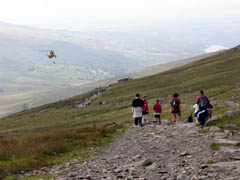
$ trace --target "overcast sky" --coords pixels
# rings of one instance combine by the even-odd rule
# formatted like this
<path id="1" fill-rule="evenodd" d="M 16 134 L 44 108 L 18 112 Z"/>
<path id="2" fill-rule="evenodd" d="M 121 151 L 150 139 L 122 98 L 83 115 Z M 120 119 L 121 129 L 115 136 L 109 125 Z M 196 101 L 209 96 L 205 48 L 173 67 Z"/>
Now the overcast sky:
<path id="1" fill-rule="evenodd" d="M 156 20 L 161 21 L 169 19 L 173 19 L 206 18 L 240 18 L 240 0 L 1 0 L 0 9 L 0 21 L 9 23 L 29 25 L 37 27 L 59 29 L 57 28 L 69 29 L 83 26 L 94 25 L 95 23 L 107 25 L 113 23 L 121 25 L 135 23 L 144 23 Z"/>

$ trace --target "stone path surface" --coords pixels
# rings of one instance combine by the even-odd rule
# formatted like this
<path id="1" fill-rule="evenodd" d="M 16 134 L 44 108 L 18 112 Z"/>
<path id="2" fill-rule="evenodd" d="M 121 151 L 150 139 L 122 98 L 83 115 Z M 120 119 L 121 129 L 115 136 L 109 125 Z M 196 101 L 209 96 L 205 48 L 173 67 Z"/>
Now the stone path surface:
<path id="1" fill-rule="evenodd" d="M 191 123 L 180 123 L 175 125 L 161 125 L 149 124 L 143 127 L 131 127 L 106 149 L 103 154 L 89 159 L 83 163 L 79 163 L 78 160 L 72 160 L 62 165 L 44 169 L 35 172 L 35 174 L 40 174 L 44 171 L 53 175 L 53 180 L 75 180 L 79 179 L 92 180 L 114 180 L 118 179 L 135 180 L 191 180 L 206 180 L 210 179 L 219 180 L 223 179 L 240 180 L 240 147 L 233 145 L 223 146 L 217 151 L 212 151 L 210 148 L 211 143 L 217 141 L 224 141 L 218 138 L 225 138 L 225 144 L 227 141 L 227 134 L 224 132 L 216 132 L 216 137 L 214 132 L 203 134 L 199 133 L 200 128 Z"/>

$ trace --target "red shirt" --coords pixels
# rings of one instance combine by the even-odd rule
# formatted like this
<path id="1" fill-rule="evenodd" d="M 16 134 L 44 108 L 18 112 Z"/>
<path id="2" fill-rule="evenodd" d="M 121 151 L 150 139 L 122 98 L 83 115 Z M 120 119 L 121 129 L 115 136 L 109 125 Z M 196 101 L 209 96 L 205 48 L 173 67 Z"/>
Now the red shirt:
<path id="1" fill-rule="evenodd" d="M 147 99 L 142 99 L 143 103 L 144 101 L 144 106 L 142 107 L 142 111 L 144 111 L 148 112 L 149 110 L 148 106 L 148 102 Z"/>
<path id="2" fill-rule="evenodd" d="M 200 102 L 200 98 L 201 96 L 202 95 L 198 96 L 196 103 L 197 104 L 201 103 Z M 208 98 L 208 96 L 205 96 L 208 102 L 210 102 Z"/>
<path id="3" fill-rule="evenodd" d="M 171 101 L 176 100 L 178 104 L 178 107 L 180 107 L 181 102 L 179 98 L 173 97 L 170 102 L 171 105 L 172 103 L 173 102 Z M 172 107 L 172 112 L 174 112 L 175 111 Z M 180 112 L 180 109 L 179 110 Z"/>
<path id="4" fill-rule="evenodd" d="M 154 112 L 157 113 L 162 113 L 161 105 L 158 103 L 160 102 L 156 102 L 153 107 Z"/>

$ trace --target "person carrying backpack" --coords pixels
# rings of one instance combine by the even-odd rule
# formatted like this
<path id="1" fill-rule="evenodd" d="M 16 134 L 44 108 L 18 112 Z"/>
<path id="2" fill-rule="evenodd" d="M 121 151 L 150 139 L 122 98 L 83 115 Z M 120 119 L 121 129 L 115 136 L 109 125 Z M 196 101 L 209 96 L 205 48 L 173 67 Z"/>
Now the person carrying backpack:
<path id="1" fill-rule="evenodd" d="M 160 103 L 159 104 L 160 100 L 158 99 L 157 98 L 156 102 L 153 107 L 155 117 L 156 123 L 157 121 L 160 125 L 161 123 L 160 116 L 162 112 L 162 109 Z"/>
<path id="2" fill-rule="evenodd" d="M 208 96 L 206 96 L 205 97 L 204 92 L 202 89 L 200 92 L 200 96 L 198 96 L 196 103 L 197 105 L 198 103 L 199 109 L 200 111 L 206 109 L 207 109 L 209 117 L 211 117 L 212 111 L 213 106 L 211 105 L 209 100 Z"/>
<path id="3" fill-rule="evenodd" d="M 204 91 L 202 89 L 200 92 L 200 96 L 198 96 L 196 103 L 197 104 L 198 104 L 200 110 L 204 109 L 205 108 L 209 108 L 210 106 L 210 102 L 208 98 L 209 97 L 204 95 Z"/>
<path id="4" fill-rule="evenodd" d="M 143 112 L 142 116 L 143 114 L 142 119 L 142 123 L 144 123 L 146 119 L 146 123 L 148 121 L 149 117 L 148 118 L 149 110 L 148 105 L 147 96 L 143 96 L 145 97 L 141 100 L 144 102 L 144 106 L 142 108 L 142 114 Z"/>
<path id="5" fill-rule="evenodd" d="M 137 125 L 142 126 L 142 107 L 144 106 L 144 102 L 140 99 L 140 94 L 136 94 L 136 98 L 133 100 L 132 105 L 131 112 L 133 116 L 135 125 L 137 126 L 139 126 Z"/>
<path id="6" fill-rule="evenodd" d="M 178 121 L 181 121 L 181 102 L 179 98 L 178 99 L 179 95 L 178 93 L 174 93 L 172 98 L 170 102 L 171 107 L 172 119 L 172 124 L 175 124 L 176 122 L 176 115 L 178 115 Z"/>

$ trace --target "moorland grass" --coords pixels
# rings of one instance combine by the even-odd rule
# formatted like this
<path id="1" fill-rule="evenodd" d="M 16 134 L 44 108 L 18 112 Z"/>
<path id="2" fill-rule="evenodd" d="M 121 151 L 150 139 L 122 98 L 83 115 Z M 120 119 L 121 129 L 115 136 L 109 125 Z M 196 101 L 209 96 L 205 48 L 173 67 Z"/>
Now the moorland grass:
<path id="1" fill-rule="evenodd" d="M 210 146 L 210 149 L 213 151 L 218 151 L 220 149 L 220 145 L 216 143 L 212 143 Z"/>
<path id="2" fill-rule="evenodd" d="M 105 145 L 111 141 L 113 137 L 113 135 L 120 126 L 111 127 L 109 128 L 94 125 L 90 127 L 75 128 L 73 129 L 66 129 L 56 130 L 48 132 L 42 133 L 30 134 L 17 137 L 7 137 L 0 140 L 0 178 L 2 178 L 10 173 L 15 174 L 21 171 L 25 171 L 40 168 L 40 167 L 52 165 L 62 161 L 60 160 L 66 160 L 70 157 L 67 153 L 76 151 L 78 155 L 81 152 L 87 151 L 91 147 L 100 147 Z"/>
<path id="3" fill-rule="evenodd" d="M 208 123 L 207 126 L 213 126 L 224 127 L 224 125 L 229 124 L 236 124 L 239 129 L 240 129 L 240 116 L 234 116 L 230 117 L 224 116 L 219 119 Z"/>

